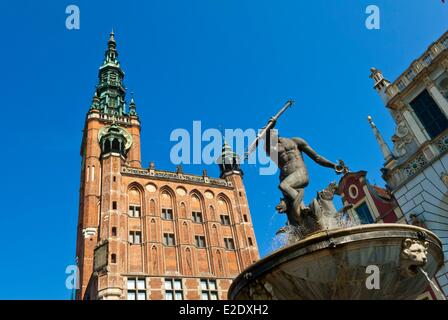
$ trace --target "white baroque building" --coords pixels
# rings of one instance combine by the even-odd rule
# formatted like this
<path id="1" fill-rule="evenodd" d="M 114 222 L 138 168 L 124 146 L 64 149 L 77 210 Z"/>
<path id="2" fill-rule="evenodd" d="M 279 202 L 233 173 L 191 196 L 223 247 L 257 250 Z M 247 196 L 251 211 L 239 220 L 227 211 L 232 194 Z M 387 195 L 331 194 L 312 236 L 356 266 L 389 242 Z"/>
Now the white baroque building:
<path id="1" fill-rule="evenodd" d="M 442 37 L 428 47 L 425 53 L 414 61 L 407 70 L 392 83 L 385 78 L 380 70 L 372 68 L 370 77 L 374 80 L 374 87 L 390 112 L 396 124 L 395 134 L 392 138 L 393 146 L 392 151 L 384 140 L 370 117 L 368 117 L 385 159 L 385 163 L 382 172 L 388 187 L 397 200 L 408 222 L 422 224 L 439 236 L 442 241 L 445 258 L 445 265 L 435 277 L 445 296 L 448 296 L 448 158 L 448 31 Z"/>

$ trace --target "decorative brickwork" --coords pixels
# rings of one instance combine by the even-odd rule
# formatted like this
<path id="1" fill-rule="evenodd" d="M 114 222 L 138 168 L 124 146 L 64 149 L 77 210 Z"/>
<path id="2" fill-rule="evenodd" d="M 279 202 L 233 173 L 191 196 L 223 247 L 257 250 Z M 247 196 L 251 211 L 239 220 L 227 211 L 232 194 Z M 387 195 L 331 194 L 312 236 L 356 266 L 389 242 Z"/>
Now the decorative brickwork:
<path id="1" fill-rule="evenodd" d="M 140 148 L 140 122 L 135 101 L 131 101 L 128 111 L 124 102 L 125 90 L 122 83 L 124 75 L 117 58 L 115 38 L 112 33 L 105 61 L 100 70 L 100 82 L 86 119 L 81 149 L 82 163 L 77 248 L 81 287 L 77 292 L 77 299 L 226 299 L 228 289 L 233 279 L 251 264 L 259 259 L 258 251 L 241 172 L 231 171 L 222 179 L 208 177 L 205 171 L 202 176 L 186 174 L 179 170 L 175 172 L 156 170 L 154 163 L 147 169 L 141 167 Z M 222 221 L 221 215 L 228 216 L 228 220 Z"/>

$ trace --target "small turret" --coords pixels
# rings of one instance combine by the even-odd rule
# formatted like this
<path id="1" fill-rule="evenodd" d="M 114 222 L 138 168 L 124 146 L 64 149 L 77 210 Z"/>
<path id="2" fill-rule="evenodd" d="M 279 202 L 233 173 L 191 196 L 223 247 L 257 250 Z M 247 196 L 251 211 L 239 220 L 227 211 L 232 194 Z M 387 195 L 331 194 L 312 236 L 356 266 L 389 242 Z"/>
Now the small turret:
<path id="1" fill-rule="evenodd" d="M 90 109 L 91 110 L 99 110 L 100 104 L 100 100 L 98 96 L 96 90 L 93 98 L 92 101 L 92 103 Z"/>
<path id="2" fill-rule="evenodd" d="M 124 129 L 120 128 L 115 122 L 110 126 L 105 128 L 103 132 L 101 132 L 100 141 L 101 148 L 103 156 L 107 154 L 114 153 L 119 154 L 124 157 L 126 157 L 129 142 Z"/>
<path id="3" fill-rule="evenodd" d="M 389 99 L 386 92 L 387 88 L 391 85 L 390 81 L 384 78 L 382 71 L 375 68 L 371 68 L 370 71 L 371 71 L 370 78 L 373 79 L 374 83 L 374 88 L 380 96 L 384 103 L 387 104 L 387 103 Z"/>
<path id="4" fill-rule="evenodd" d="M 374 81 L 374 89 L 378 91 L 379 92 L 383 90 L 385 88 L 390 85 L 390 81 L 384 78 L 382 71 L 375 68 L 371 68 L 370 70 L 371 72 L 370 79 L 371 77 Z"/>
<path id="5" fill-rule="evenodd" d="M 218 158 L 217 163 L 220 169 L 220 177 L 223 178 L 229 175 L 233 174 L 244 175 L 240 167 L 240 162 L 239 157 L 236 153 L 232 151 L 231 147 L 225 141 L 222 148 L 222 153 L 220 158 Z"/>
<path id="6" fill-rule="evenodd" d="M 131 99 L 129 106 L 129 115 L 132 116 L 138 116 L 136 109 L 136 105 L 134 100 L 133 93 Z"/>

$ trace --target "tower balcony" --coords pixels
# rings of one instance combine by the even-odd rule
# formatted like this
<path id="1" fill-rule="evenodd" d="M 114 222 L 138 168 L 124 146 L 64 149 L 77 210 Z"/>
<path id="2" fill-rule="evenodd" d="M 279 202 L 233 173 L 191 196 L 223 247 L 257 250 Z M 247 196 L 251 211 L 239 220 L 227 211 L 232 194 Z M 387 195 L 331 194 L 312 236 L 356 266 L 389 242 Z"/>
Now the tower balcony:
<path id="1" fill-rule="evenodd" d="M 120 116 L 104 113 L 98 110 L 91 110 L 88 115 L 86 119 L 99 119 L 104 122 L 110 123 L 114 123 L 115 122 L 119 125 L 138 125 L 140 124 L 138 120 L 129 116 L 130 115 L 124 115 Z"/>
<path id="2" fill-rule="evenodd" d="M 123 85 L 120 81 L 107 81 L 109 82 L 104 82 L 100 83 L 97 87 L 98 90 L 101 91 L 111 88 L 117 89 L 118 90 L 124 93 L 126 91 Z"/>

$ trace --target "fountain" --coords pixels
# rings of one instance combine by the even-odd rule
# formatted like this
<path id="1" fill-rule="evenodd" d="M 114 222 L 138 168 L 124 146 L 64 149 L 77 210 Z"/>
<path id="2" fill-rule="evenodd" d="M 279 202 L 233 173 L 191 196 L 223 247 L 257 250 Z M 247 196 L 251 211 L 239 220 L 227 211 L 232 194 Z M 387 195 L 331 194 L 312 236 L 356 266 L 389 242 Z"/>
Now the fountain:
<path id="1" fill-rule="evenodd" d="M 432 233 L 419 227 L 395 224 L 377 224 L 359 226 L 345 229 L 325 230 L 313 233 L 304 239 L 280 249 L 246 269 L 233 283 L 229 291 L 229 300 L 272 300 L 357 299 L 415 299 L 428 288 L 428 279 L 433 277 L 443 264 L 443 257 L 440 240 Z M 377 266 L 379 271 L 379 288 L 369 288 L 366 284 L 369 278 L 369 266 Z"/>
<path id="2" fill-rule="evenodd" d="M 262 133 L 271 138 L 266 141 L 268 153 L 279 166 L 281 182 L 279 187 L 284 196 L 277 208 L 278 212 L 288 214 L 288 224 L 278 232 L 288 244 L 243 271 L 234 281 L 229 289 L 228 298 L 232 300 L 277 300 L 366 299 L 371 300 L 394 299 L 415 299 L 425 291 L 436 273 L 442 267 L 444 259 L 441 242 L 436 235 L 425 229 L 411 225 L 387 224 L 360 225 L 350 207 L 337 212 L 333 203 L 333 198 L 338 184 L 332 183 L 325 189 L 317 193 L 317 197 L 306 207 L 303 203 L 304 189 L 308 184 L 308 174 L 303 160 L 302 153 L 306 154 L 321 166 L 333 168 L 338 174 L 350 173 L 343 161 L 333 163 L 320 156 L 301 138 L 276 138 L 270 131 L 275 124 L 278 117 L 273 117 Z"/>

